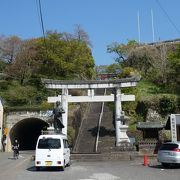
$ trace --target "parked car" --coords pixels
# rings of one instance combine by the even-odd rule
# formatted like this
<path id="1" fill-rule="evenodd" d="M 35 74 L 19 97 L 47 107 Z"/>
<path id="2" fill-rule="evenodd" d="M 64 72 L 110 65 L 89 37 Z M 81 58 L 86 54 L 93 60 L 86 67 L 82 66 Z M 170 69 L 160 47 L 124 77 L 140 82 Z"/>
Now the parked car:
<path id="1" fill-rule="evenodd" d="M 60 167 L 63 171 L 65 167 L 70 165 L 70 151 L 68 143 L 67 138 L 66 136 L 62 134 L 56 135 L 51 134 L 49 135 L 40 135 L 37 142 L 35 156 L 35 164 L 36 170 L 38 170 L 42 167 Z"/>
<path id="2" fill-rule="evenodd" d="M 170 165 L 175 165 L 179 164 L 180 166 L 180 142 L 169 142 L 162 144 L 159 150 L 158 151 L 157 159 L 164 167 L 168 167 Z"/>

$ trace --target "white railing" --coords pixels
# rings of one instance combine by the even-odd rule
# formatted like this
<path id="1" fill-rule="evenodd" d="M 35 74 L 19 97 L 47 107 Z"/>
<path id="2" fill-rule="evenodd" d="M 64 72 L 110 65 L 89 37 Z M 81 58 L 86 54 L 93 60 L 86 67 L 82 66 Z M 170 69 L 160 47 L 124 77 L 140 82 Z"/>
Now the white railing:
<path id="1" fill-rule="evenodd" d="M 104 102 L 102 102 L 101 111 L 99 118 L 98 125 L 97 133 L 95 145 L 95 152 L 97 152 L 98 147 L 99 137 L 101 125 L 102 118 L 104 109 Z M 104 96 L 106 93 L 106 88 L 104 91 Z"/>

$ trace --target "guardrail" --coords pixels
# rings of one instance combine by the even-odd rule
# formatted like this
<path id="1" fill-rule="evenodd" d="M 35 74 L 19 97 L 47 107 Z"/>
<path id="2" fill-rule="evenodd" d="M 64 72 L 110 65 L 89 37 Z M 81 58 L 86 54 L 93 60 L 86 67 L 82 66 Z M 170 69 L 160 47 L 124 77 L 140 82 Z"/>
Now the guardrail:
<path id="1" fill-rule="evenodd" d="M 159 148 L 162 143 L 156 140 L 155 141 L 151 140 L 153 141 L 140 141 L 138 144 L 139 148 L 138 146 L 139 151 L 141 151 L 145 150 L 149 152 L 156 153 L 157 153 L 157 152 Z"/>

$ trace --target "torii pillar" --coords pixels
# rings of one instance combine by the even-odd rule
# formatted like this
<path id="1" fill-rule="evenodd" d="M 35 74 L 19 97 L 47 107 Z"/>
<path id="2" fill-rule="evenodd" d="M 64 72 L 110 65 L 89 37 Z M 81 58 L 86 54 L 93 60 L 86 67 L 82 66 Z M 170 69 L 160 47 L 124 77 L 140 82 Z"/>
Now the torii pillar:
<path id="1" fill-rule="evenodd" d="M 68 89 L 62 89 L 61 101 L 63 109 L 64 109 L 65 113 L 62 113 L 62 119 L 64 127 L 62 130 L 62 133 L 67 135 L 67 131 L 68 123 L 67 118 L 68 120 Z"/>
<path id="2" fill-rule="evenodd" d="M 120 146 L 122 142 L 130 142 L 129 138 L 128 137 L 126 131 L 127 133 L 128 126 L 123 123 L 124 114 L 123 114 L 121 102 L 122 102 L 122 97 L 121 99 L 122 94 L 121 93 L 121 89 L 119 88 L 117 88 L 115 92 L 115 123 L 116 139 L 116 146 Z"/>

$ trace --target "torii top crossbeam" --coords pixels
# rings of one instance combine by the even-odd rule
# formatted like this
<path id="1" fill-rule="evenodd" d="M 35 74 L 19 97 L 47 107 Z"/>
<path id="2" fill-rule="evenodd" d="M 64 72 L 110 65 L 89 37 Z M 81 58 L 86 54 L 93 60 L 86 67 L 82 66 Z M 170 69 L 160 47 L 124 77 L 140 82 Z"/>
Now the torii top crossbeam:
<path id="1" fill-rule="evenodd" d="M 135 78 L 121 78 L 123 79 L 111 80 L 90 80 L 86 81 L 74 80 L 58 80 L 46 79 L 42 79 L 42 81 L 45 85 L 46 88 L 53 89 L 88 89 L 105 88 L 119 88 L 128 87 L 132 87 L 136 86 L 136 84 L 138 80 Z"/>

